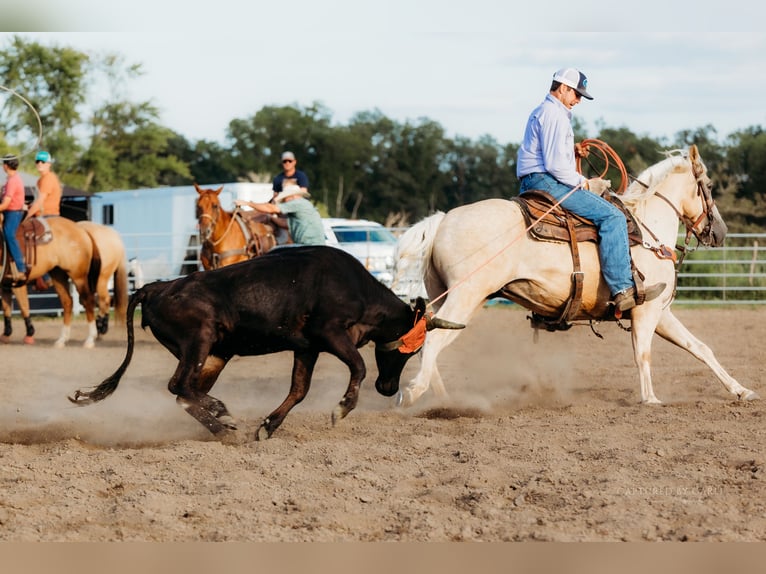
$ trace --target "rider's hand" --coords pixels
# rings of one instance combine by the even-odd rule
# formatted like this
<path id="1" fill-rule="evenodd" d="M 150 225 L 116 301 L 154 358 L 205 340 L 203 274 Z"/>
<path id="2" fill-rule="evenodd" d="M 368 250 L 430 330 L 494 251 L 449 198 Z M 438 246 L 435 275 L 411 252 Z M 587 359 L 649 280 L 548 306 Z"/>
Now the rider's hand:
<path id="1" fill-rule="evenodd" d="M 592 192 L 598 195 L 602 195 L 606 192 L 611 188 L 611 181 L 599 178 L 592 178 L 588 180 L 588 189 Z"/>

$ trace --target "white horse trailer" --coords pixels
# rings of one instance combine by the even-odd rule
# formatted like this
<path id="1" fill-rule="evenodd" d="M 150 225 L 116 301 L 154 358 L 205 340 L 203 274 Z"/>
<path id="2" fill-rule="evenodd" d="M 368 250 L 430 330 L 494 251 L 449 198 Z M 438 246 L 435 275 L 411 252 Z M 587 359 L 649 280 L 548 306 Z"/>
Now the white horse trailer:
<path id="1" fill-rule="evenodd" d="M 174 187 L 152 188 L 106 192 L 93 195 L 90 199 L 90 220 L 113 227 L 121 236 L 125 245 L 127 256 L 133 266 L 140 269 L 144 281 L 149 282 L 160 279 L 169 279 L 186 274 L 199 268 L 198 224 L 195 212 L 197 193 L 193 186 L 178 186 Z M 219 198 L 224 209 L 233 210 L 235 198 L 258 202 L 268 202 L 272 196 L 272 184 L 268 183 L 235 182 L 200 186 L 206 189 L 224 187 Z"/>

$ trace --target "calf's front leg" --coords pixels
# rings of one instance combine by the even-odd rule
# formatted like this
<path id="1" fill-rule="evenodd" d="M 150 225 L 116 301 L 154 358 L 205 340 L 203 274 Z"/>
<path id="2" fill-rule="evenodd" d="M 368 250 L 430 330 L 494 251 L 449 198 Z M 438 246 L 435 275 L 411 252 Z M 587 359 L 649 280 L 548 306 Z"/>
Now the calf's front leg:
<path id="1" fill-rule="evenodd" d="M 310 387 L 312 374 L 318 357 L 318 352 L 312 351 L 295 351 L 290 391 L 282 404 L 263 420 L 256 432 L 255 440 L 263 440 L 269 438 L 282 423 L 286 416 L 293 407 L 304 399 Z"/>

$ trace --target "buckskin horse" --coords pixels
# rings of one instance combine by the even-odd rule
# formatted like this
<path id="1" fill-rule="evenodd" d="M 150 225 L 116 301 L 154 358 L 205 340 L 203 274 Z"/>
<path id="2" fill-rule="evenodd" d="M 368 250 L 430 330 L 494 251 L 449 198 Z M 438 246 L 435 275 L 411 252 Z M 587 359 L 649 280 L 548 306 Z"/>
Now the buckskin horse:
<path id="1" fill-rule="evenodd" d="M 398 257 L 405 266 L 418 265 L 432 305 L 443 319 L 466 324 L 487 298 L 503 297 L 532 311 L 533 325 L 556 325 L 567 312 L 573 294 L 580 289 L 580 299 L 573 315 L 567 321 L 617 320 L 608 289 L 600 273 L 597 245 L 591 241 L 579 243 L 580 271 L 576 272 L 572 249 L 568 242 L 537 241 L 528 233 L 537 223 L 528 224 L 518 202 L 499 199 L 489 199 L 430 216 L 409 229 L 399 240 Z M 692 145 L 687 152 L 668 152 L 665 159 L 641 173 L 620 198 L 641 230 L 642 240 L 631 248 L 633 262 L 647 283 L 665 282 L 668 286 L 658 298 L 633 308 L 628 314 L 635 362 L 638 368 L 642 403 L 660 403 L 653 390 L 650 368 L 652 337 L 656 334 L 690 353 L 709 367 L 727 390 L 738 398 L 747 400 L 760 398 L 755 392 L 744 387 L 724 370 L 709 347 L 699 340 L 670 311 L 676 279 L 675 249 L 680 219 L 687 231 L 685 249 L 692 235 L 704 246 L 721 246 L 728 230 L 713 200 L 711 183 L 696 146 Z M 437 395 L 446 396 L 446 391 L 436 363 L 440 351 L 457 337 L 458 331 L 436 331 L 425 341 L 419 372 L 399 391 L 399 405 L 412 405 L 432 384 Z"/>
<path id="2" fill-rule="evenodd" d="M 219 197 L 223 187 L 215 189 L 202 189 L 194 182 L 195 188 L 199 195 L 196 204 L 196 214 L 198 221 L 200 245 L 200 259 L 205 270 L 215 269 L 252 258 L 264 254 L 277 245 L 278 227 L 267 214 L 242 210 L 237 206 L 232 213 L 223 209 Z"/>
<path id="3" fill-rule="evenodd" d="M 58 216 L 49 216 L 43 222 L 35 218 L 30 218 L 21 225 L 17 236 L 25 258 L 29 273 L 26 282 L 31 282 L 48 273 L 52 280 L 54 288 L 61 301 L 63 313 L 63 326 L 60 336 L 54 343 L 55 347 L 64 347 L 71 337 L 71 326 L 73 311 L 73 299 L 69 289 L 69 278 L 74 284 L 86 314 L 88 334 L 83 346 L 90 349 L 94 346 L 97 333 L 95 318 L 95 299 L 94 294 L 100 261 L 94 251 L 91 239 L 84 229 L 69 219 Z M 12 306 L 11 295 L 15 295 L 23 318 L 27 324 L 27 335 L 25 342 L 34 343 L 30 330 L 30 308 L 26 284 L 21 285 L 15 284 L 10 271 L 10 258 L 5 247 L 5 239 L 0 233 L 0 263 L 2 267 L 2 295 L 6 334 L 2 340 L 7 341 L 12 331 L 10 321 Z"/>
<path id="4" fill-rule="evenodd" d="M 96 319 L 97 332 L 99 336 L 107 334 L 110 308 L 114 302 L 115 317 L 116 323 L 124 323 L 126 316 L 128 300 L 128 264 L 124 244 L 118 232 L 111 227 L 89 221 L 80 221 L 76 223 L 85 229 L 93 242 L 94 250 L 100 263 L 100 268 L 96 288 L 98 303 L 98 313 Z M 111 279 L 113 296 L 110 294 L 109 285 Z"/>

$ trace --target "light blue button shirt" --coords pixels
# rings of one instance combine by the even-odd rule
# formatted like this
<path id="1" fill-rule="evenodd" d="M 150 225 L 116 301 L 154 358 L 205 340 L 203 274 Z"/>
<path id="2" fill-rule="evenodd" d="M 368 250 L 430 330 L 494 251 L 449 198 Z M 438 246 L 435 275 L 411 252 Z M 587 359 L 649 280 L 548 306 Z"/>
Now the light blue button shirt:
<path id="1" fill-rule="evenodd" d="M 517 176 L 520 178 L 530 173 L 547 172 L 562 183 L 574 187 L 584 182 L 586 178 L 577 172 L 574 154 L 574 135 L 571 123 L 572 113 L 562 103 L 548 93 L 544 100 L 530 115 L 525 131 L 523 140 L 517 155 Z"/>

